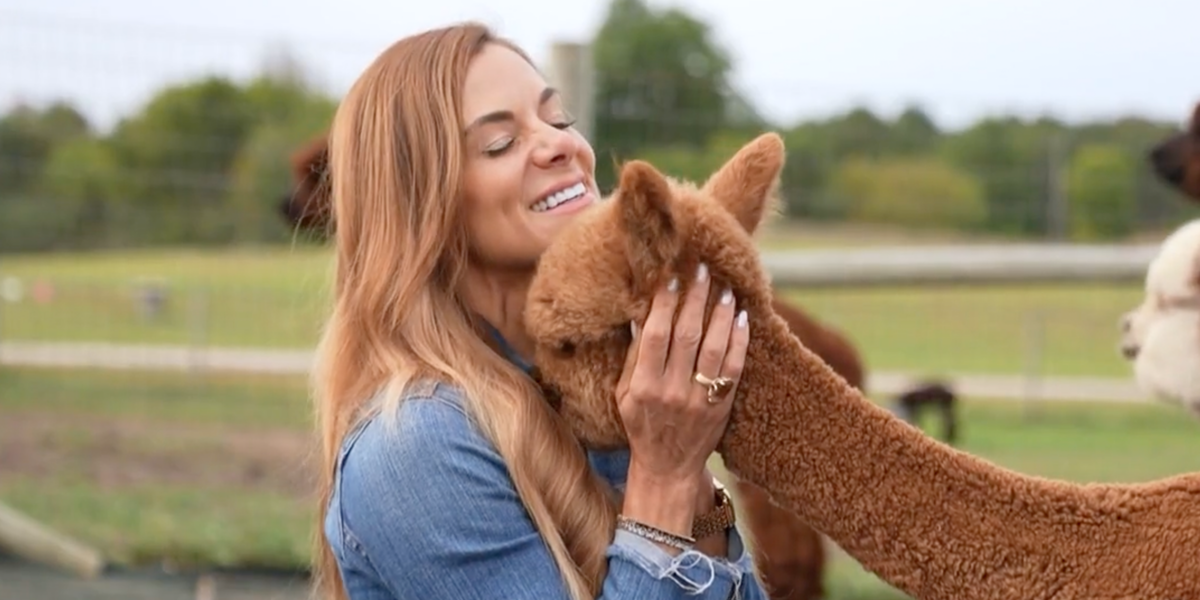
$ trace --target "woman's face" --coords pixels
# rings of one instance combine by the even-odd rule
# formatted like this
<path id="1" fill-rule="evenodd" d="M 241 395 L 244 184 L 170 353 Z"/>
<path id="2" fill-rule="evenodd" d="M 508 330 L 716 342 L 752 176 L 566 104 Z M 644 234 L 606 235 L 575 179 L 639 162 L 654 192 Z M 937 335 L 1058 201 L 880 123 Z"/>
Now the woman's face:
<path id="1" fill-rule="evenodd" d="M 565 111 L 561 98 L 522 56 L 500 45 L 491 44 L 472 60 L 465 81 L 462 118 L 465 130 L 465 213 L 474 257 L 483 268 L 516 271 L 530 270 L 554 237 L 573 217 L 597 202 L 599 197 L 594 178 L 595 156 L 589 144 L 571 125 L 573 117 Z"/>

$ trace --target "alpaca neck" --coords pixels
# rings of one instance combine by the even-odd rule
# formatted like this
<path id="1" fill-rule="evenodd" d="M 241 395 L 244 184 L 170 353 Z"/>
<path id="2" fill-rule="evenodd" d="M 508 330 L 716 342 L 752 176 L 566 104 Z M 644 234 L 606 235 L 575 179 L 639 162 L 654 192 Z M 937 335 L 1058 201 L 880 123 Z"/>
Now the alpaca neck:
<path id="1" fill-rule="evenodd" d="M 1194 577 L 1200 545 L 1200 474 L 1143 485 L 1081 486 L 1018 475 L 938 442 L 868 401 L 790 334 L 785 323 L 776 315 L 759 315 L 751 325 L 751 344 L 725 437 L 718 449 L 732 475 L 764 488 L 778 505 L 791 510 L 888 583 L 921 600 L 1026 600 L 1030 598 L 1200 598 L 1200 578 Z"/>

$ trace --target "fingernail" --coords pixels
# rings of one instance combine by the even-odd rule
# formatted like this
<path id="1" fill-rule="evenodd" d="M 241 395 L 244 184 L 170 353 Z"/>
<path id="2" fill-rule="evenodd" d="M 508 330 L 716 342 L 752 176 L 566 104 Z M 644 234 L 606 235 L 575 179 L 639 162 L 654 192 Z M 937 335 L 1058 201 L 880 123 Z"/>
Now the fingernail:
<path id="1" fill-rule="evenodd" d="M 708 275 L 708 266 L 704 263 L 699 263 L 697 270 L 697 277 L 696 275 L 697 282 L 703 282 L 707 279 Z"/>
<path id="2" fill-rule="evenodd" d="M 733 299 L 733 292 L 729 289 L 725 289 L 720 298 L 720 303 L 723 305 L 728 305 L 732 303 Z"/>
<path id="3" fill-rule="evenodd" d="M 630 321 L 630 328 L 632 339 L 636 339 L 638 331 L 638 327 L 636 322 Z"/>
<path id="4" fill-rule="evenodd" d="M 667 288 L 669 292 L 673 293 L 677 291 L 679 286 L 678 278 L 673 277 L 668 284 Z"/>
<path id="5" fill-rule="evenodd" d="M 737 316 L 736 324 L 738 328 L 745 328 L 748 323 L 748 315 L 746 310 L 741 310 Z"/>

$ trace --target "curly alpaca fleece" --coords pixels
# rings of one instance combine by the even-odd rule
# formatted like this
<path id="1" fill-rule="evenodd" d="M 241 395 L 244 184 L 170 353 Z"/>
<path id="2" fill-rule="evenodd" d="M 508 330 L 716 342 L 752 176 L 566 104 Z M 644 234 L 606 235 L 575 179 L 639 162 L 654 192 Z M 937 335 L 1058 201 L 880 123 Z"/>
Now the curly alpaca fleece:
<path id="1" fill-rule="evenodd" d="M 1200 473 L 1129 485 L 1082 485 L 1019 474 L 937 442 L 867 400 L 794 337 L 771 307 L 771 286 L 751 237 L 766 213 L 785 159 L 781 137 L 766 133 L 743 148 L 701 187 L 666 178 L 644 161 L 625 164 L 614 198 L 578 217 L 542 257 L 526 311 L 526 324 L 536 343 L 535 359 L 545 385 L 561 398 L 561 414 L 586 444 L 601 449 L 627 446 L 613 393 L 630 339 L 628 322 L 645 318 L 653 291 L 670 276 L 692 273 L 702 259 L 709 267 L 716 292 L 726 282 L 751 316 L 751 344 L 728 427 L 717 449 L 733 475 L 766 489 L 776 502 L 824 533 L 878 577 L 919 600 L 1200 600 Z"/>
<path id="2" fill-rule="evenodd" d="M 733 481 L 733 493 L 747 518 L 749 537 L 754 541 L 756 566 L 760 578 L 773 600 L 815 600 L 825 596 L 823 577 L 826 556 L 823 537 L 793 514 L 773 505 L 763 491 L 743 481 Z M 306 233 L 324 234 L 333 230 L 332 200 L 330 196 L 327 137 L 322 135 L 307 142 L 289 157 L 293 189 L 283 197 L 279 210 L 290 225 Z M 820 323 L 804 311 L 775 296 L 772 307 L 786 322 L 791 332 L 853 387 L 864 390 L 865 370 L 860 353 L 842 333 L 827 325 Z"/>
<path id="3" fill-rule="evenodd" d="M 1135 377 L 1140 387 L 1160 400 L 1183 406 L 1200 418 L 1200 219 L 1182 225 L 1165 239 L 1147 271 L 1143 301 L 1134 309 L 1124 315 L 1121 322 L 1122 333 L 1121 352 L 1133 365 Z"/>

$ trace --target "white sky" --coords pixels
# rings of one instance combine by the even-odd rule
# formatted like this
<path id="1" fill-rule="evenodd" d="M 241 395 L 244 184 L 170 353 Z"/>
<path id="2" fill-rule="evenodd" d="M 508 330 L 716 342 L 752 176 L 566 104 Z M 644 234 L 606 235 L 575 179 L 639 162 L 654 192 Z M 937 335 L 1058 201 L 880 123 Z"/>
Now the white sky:
<path id="1" fill-rule="evenodd" d="M 1200 0 L 838 0 L 785 2 L 781 0 L 675 0 L 676 4 L 707 20 L 734 57 L 737 83 L 768 116 L 788 121 L 840 111 L 859 100 L 890 115 L 909 99 L 921 102 L 944 125 L 957 127 L 988 111 L 1051 112 L 1071 120 L 1135 113 L 1181 123 L 1200 96 Z M 541 58 L 553 39 L 584 40 L 598 28 L 607 0 L 391 0 L 0 0 L 0 107 L 21 98 L 36 101 L 66 95 L 105 127 L 118 115 L 134 111 L 158 86 L 209 71 L 246 75 L 253 72 L 271 44 L 286 43 L 339 96 L 377 52 L 406 34 L 470 17 L 488 22 Z"/>

